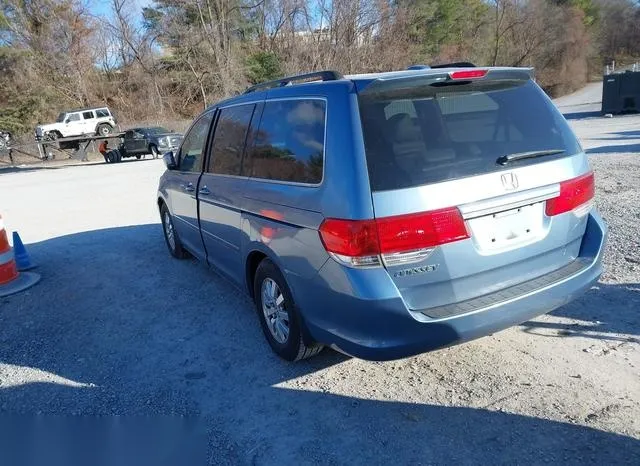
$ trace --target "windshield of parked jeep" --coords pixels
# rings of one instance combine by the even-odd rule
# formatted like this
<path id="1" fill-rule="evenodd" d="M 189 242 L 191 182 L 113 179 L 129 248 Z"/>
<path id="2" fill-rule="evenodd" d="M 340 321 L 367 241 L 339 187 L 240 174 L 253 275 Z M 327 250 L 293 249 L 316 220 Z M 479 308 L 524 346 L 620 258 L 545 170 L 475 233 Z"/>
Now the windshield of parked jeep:
<path id="1" fill-rule="evenodd" d="M 65 114 L 64 112 L 59 114 L 56 120 L 57 123 L 61 123 L 64 122 L 66 116 L 66 112 Z"/>
<path id="2" fill-rule="evenodd" d="M 533 81 L 502 81 L 488 80 L 480 82 L 463 82 L 452 85 L 422 85 L 395 89 L 381 93 L 374 93 L 360 96 L 360 109 L 370 181 L 373 190 L 388 190 L 406 188 L 506 169 L 503 162 L 508 158 L 509 168 L 548 161 L 578 153 L 582 150 L 566 121 Z"/>

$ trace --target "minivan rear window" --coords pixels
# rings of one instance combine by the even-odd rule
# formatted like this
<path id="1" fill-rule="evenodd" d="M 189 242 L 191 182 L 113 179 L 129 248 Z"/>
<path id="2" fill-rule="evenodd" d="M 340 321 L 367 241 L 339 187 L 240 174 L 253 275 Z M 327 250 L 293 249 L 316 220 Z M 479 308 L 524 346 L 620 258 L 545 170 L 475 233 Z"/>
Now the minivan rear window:
<path id="1" fill-rule="evenodd" d="M 444 86 L 423 85 L 410 87 L 387 94 L 360 95 L 360 110 L 371 188 L 375 191 L 399 189 L 434 183 L 547 161 L 576 154 L 582 150 L 565 120 L 539 87 L 532 81 L 493 81 L 489 80 Z M 499 157 L 533 151 L 554 151 L 553 155 L 509 162 L 508 167 L 498 163 Z"/>

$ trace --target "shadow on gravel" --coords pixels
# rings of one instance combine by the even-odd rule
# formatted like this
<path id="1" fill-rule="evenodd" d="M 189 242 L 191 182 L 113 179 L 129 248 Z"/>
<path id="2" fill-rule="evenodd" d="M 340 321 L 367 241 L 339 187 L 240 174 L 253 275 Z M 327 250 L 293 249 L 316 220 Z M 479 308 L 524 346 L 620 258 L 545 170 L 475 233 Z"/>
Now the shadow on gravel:
<path id="1" fill-rule="evenodd" d="M 397 464 L 526 463 L 621 464 L 640 457 L 640 440 L 587 427 L 480 408 L 451 407 L 386 400 L 385 382 L 366 377 L 367 364 L 359 364 L 328 349 L 313 359 L 296 364 L 284 363 L 272 355 L 261 333 L 252 303 L 242 292 L 195 261 L 176 261 L 167 254 L 160 225 L 143 225 L 78 233 L 28 245 L 43 280 L 30 291 L 0 300 L 0 363 L 4 364 L 0 388 L 0 412 L 33 414 L 90 415 L 95 422 L 112 422 L 112 415 L 165 416 L 193 416 L 204 421 L 209 435 L 209 464 Z M 603 321 L 611 331 L 620 331 L 614 305 L 603 306 L 611 300 L 631 306 L 630 292 L 620 287 L 602 287 L 581 301 L 557 311 L 562 315 L 578 315 Z M 326 387 L 322 385 L 323 373 L 331 367 L 334 372 Z M 314 374 L 314 389 L 306 389 L 304 375 Z M 62 436 L 60 442 L 70 442 L 72 450 L 83 443 Z M 373 393 L 377 399 L 361 399 L 360 393 Z M 592 417 L 577 422 L 588 425 Z M 23 444 L 9 444 L 14 450 Z"/>
<path id="2" fill-rule="evenodd" d="M 585 149 L 586 154 L 593 154 L 616 153 L 623 153 L 640 152 L 640 144 L 629 144 L 625 145 L 608 145 Z"/>
<path id="3" fill-rule="evenodd" d="M 69 161 L 69 163 L 61 162 L 53 162 L 57 164 L 50 165 L 45 162 L 35 162 L 34 164 L 8 165 L 0 164 L 0 175 L 12 173 L 22 173 L 43 170 L 53 170 L 69 168 L 71 167 L 105 165 L 103 160 L 97 159 L 99 160 L 92 160 L 85 162 Z M 123 159 L 119 164 L 127 163 L 142 162 L 156 160 L 147 155 L 147 158 L 138 160 L 139 159 L 131 158 Z"/>
<path id="4" fill-rule="evenodd" d="M 573 120 L 589 118 L 600 117 L 603 115 L 600 111 L 585 111 L 583 112 L 575 112 L 563 113 L 563 116 L 568 120 Z"/>
<path id="5" fill-rule="evenodd" d="M 614 135 L 610 137 L 594 138 L 588 138 L 591 140 L 604 140 L 619 141 L 623 141 L 629 139 L 636 139 L 640 138 L 640 131 L 634 130 L 628 130 L 630 131 L 612 132 L 607 134 Z"/>
<path id="6" fill-rule="evenodd" d="M 23 164 L 15 166 L 0 166 L 0 175 L 12 173 L 23 173 L 44 170 L 54 170 L 72 167 L 100 165 L 105 163 L 104 162 L 98 161 L 91 161 L 89 162 L 80 162 L 62 163 L 55 165 L 48 165 L 42 162 L 37 162 L 33 164 Z"/>
<path id="7" fill-rule="evenodd" d="M 599 284 L 584 296 L 552 312 L 550 315 L 582 321 L 578 323 L 565 323 L 532 321 L 521 324 L 527 333 L 540 334 L 549 337 L 582 337 L 594 339 L 621 342 L 640 343 L 640 315 L 638 311 L 640 307 L 640 284 L 623 284 L 617 285 Z"/>

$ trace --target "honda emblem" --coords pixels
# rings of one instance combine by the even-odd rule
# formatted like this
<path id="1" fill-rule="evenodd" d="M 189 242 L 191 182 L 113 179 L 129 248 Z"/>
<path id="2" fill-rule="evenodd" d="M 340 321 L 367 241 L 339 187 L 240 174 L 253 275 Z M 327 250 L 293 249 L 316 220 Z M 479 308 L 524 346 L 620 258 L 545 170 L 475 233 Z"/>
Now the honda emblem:
<path id="1" fill-rule="evenodd" d="M 506 173 L 501 175 L 501 180 L 504 187 L 507 191 L 513 190 L 517 189 L 519 185 L 517 176 L 513 173 Z"/>

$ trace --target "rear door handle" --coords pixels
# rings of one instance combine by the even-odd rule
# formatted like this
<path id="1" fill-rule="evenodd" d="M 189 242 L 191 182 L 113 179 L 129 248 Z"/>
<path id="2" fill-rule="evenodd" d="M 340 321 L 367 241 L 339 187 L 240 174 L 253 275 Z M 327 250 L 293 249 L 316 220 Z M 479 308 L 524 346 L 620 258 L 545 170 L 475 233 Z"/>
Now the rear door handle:
<path id="1" fill-rule="evenodd" d="M 181 185 L 182 189 L 187 192 L 191 192 L 195 191 L 195 189 L 192 183 L 188 183 L 187 185 Z"/>
<path id="2" fill-rule="evenodd" d="M 207 186 L 204 186 L 199 190 L 199 194 L 204 195 L 209 195 L 211 193 Z"/>

